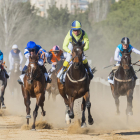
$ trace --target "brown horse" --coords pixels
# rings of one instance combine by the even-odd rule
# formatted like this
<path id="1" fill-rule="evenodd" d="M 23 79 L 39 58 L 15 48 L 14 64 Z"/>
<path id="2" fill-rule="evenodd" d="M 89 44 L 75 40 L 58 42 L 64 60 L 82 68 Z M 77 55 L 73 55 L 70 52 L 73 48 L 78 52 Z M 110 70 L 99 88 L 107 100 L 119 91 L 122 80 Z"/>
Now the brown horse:
<path id="1" fill-rule="evenodd" d="M 90 94 L 89 90 L 90 80 L 88 75 L 82 62 L 83 49 L 85 45 L 84 43 L 83 46 L 81 42 L 76 43 L 78 44 L 73 44 L 72 59 L 73 62 L 68 71 L 65 80 L 65 84 L 63 85 L 60 81 L 60 79 L 56 80 L 58 81 L 58 85 L 59 91 L 61 95 L 64 99 L 64 100 L 66 107 L 66 122 L 69 123 L 70 123 L 70 118 L 73 119 L 74 117 L 73 107 L 74 105 L 74 100 L 79 98 L 83 97 L 82 106 L 82 121 L 81 125 L 82 127 L 86 125 L 85 120 L 85 110 L 87 106 L 88 112 L 88 121 L 89 125 L 92 125 L 94 122 L 90 112 L 91 105 L 90 100 Z M 70 111 L 69 109 L 70 107 Z"/>
<path id="2" fill-rule="evenodd" d="M 0 61 L 0 109 L 3 108 L 1 109 L 6 109 L 6 107 L 4 103 L 4 96 L 5 90 L 7 86 L 7 77 L 6 79 L 4 68 L 3 63 L 4 62 Z"/>
<path id="3" fill-rule="evenodd" d="M 45 112 L 43 106 L 44 108 L 45 95 L 45 91 L 46 87 L 45 78 L 41 70 L 38 65 L 38 61 L 39 57 L 37 56 L 33 56 L 29 58 L 29 62 L 28 69 L 24 78 L 24 85 L 22 85 L 22 91 L 24 99 L 24 102 L 26 107 L 27 117 L 26 115 L 27 120 L 27 124 L 29 124 L 29 118 L 31 118 L 30 113 L 30 98 L 36 98 L 36 106 L 34 111 L 33 112 L 34 121 L 32 127 L 33 130 L 35 130 L 35 123 L 38 112 L 39 105 L 41 107 L 42 111 L 42 115 L 45 116 Z"/>
<path id="4" fill-rule="evenodd" d="M 133 77 L 134 75 L 132 69 L 133 69 L 131 65 L 131 55 L 130 57 L 131 52 L 127 52 L 126 50 L 120 53 L 122 53 L 122 56 L 119 68 L 118 69 L 115 73 L 114 80 L 114 86 L 113 84 L 109 84 L 111 85 L 111 89 L 113 96 L 115 100 L 115 102 L 117 109 L 117 114 L 119 114 L 120 113 L 119 108 L 119 97 L 122 96 L 127 96 L 127 105 L 126 114 L 129 115 L 133 115 L 132 108 L 133 93 L 135 85 L 135 79 Z"/>
<path id="5" fill-rule="evenodd" d="M 57 74 L 55 69 L 51 74 L 51 79 L 52 79 L 51 83 L 48 83 L 47 86 L 46 91 L 47 89 L 48 95 L 48 99 L 50 99 L 50 96 L 52 92 L 52 97 L 55 102 L 56 98 L 56 97 L 59 93 L 58 87 L 57 84 Z"/>

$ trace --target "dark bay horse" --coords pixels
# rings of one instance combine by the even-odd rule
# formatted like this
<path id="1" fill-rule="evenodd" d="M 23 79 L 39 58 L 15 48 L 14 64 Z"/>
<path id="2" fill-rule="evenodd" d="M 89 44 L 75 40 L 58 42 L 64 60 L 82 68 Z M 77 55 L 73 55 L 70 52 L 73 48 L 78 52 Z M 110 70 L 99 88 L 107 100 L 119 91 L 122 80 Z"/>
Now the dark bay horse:
<path id="1" fill-rule="evenodd" d="M 42 111 L 42 115 L 45 116 L 45 112 L 43 107 L 44 107 L 45 96 L 45 92 L 46 86 L 45 79 L 44 75 L 38 65 L 38 61 L 39 57 L 37 56 L 33 56 L 29 58 L 29 62 L 28 69 L 24 78 L 24 85 L 22 85 L 22 91 L 24 99 L 24 102 L 26 107 L 27 117 L 26 115 L 27 120 L 27 124 L 29 124 L 29 118 L 31 118 L 30 113 L 30 98 L 36 98 L 36 106 L 34 111 L 33 112 L 34 121 L 32 127 L 33 131 L 35 128 L 35 123 L 38 112 L 39 106 L 41 107 Z"/>
<path id="2" fill-rule="evenodd" d="M 51 77 L 50 78 L 52 79 L 51 83 L 48 83 L 46 89 L 48 93 L 48 99 L 50 99 L 50 95 L 52 94 L 52 97 L 55 102 L 56 98 L 56 97 L 59 93 L 57 82 L 57 74 L 55 69 L 51 74 Z"/>
<path id="3" fill-rule="evenodd" d="M 74 100 L 79 98 L 83 97 L 82 106 L 82 121 L 81 125 L 82 127 L 86 125 L 85 120 L 85 110 L 87 106 L 88 112 L 88 121 L 89 125 L 92 125 L 94 122 L 90 112 L 91 105 L 90 100 L 90 94 L 89 90 L 90 80 L 88 75 L 82 62 L 82 59 L 83 49 L 85 45 L 84 43 L 83 46 L 81 42 L 78 42 L 78 44 L 73 44 L 72 59 L 73 62 L 68 71 L 65 79 L 65 83 L 64 85 L 61 83 L 59 78 L 57 79 L 58 83 L 58 86 L 60 94 L 63 98 L 66 106 L 66 122 L 69 123 L 70 123 L 70 118 L 73 119 L 74 117 L 73 107 L 74 105 Z"/>
<path id="4" fill-rule="evenodd" d="M 1 109 L 6 109 L 6 107 L 4 103 L 4 97 L 5 89 L 7 85 L 7 77 L 6 79 L 4 68 L 2 64 L 4 62 L 0 61 L 0 109 L 3 108 Z"/>
<path id="5" fill-rule="evenodd" d="M 122 56 L 119 68 L 118 69 L 115 73 L 114 80 L 114 86 L 113 84 L 109 84 L 111 85 L 111 89 L 113 96 L 115 100 L 115 102 L 117 109 L 117 114 L 119 114 L 120 113 L 119 108 L 119 97 L 122 96 L 127 96 L 127 105 L 126 114 L 129 115 L 133 115 L 132 108 L 133 93 L 135 85 L 135 81 L 136 81 L 133 77 L 134 75 L 132 71 L 131 60 L 131 52 L 127 52 L 127 50 L 124 51 L 120 53 L 122 53 Z"/>

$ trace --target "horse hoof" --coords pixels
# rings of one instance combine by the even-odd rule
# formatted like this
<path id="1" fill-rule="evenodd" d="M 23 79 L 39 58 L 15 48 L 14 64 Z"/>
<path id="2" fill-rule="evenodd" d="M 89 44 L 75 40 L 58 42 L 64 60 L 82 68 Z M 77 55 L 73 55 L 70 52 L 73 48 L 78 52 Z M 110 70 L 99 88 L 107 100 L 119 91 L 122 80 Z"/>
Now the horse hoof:
<path id="1" fill-rule="evenodd" d="M 71 123 L 71 119 L 69 118 L 69 114 L 67 112 L 65 120 L 66 124 L 70 124 Z"/>
<path id="2" fill-rule="evenodd" d="M 34 128 L 30 130 L 35 131 L 37 130 Z"/>
<path id="3" fill-rule="evenodd" d="M 46 115 L 46 111 L 42 112 L 41 111 L 42 116 L 45 116 Z"/>
<path id="4" fill-rule="evenodd" d="M 120 111 L 119 111 L 115 113 L 117 114 L 115 115 L 120 115 Z"/>
<path id="5" fill-rule="evenodd" d="M 30 119 L 31 117 L 31 115 L 27 115 L 26 118 L 26 119 Z"/>
<path id="6" fill-rule="evenodd" d="M 89 119 L 88 120 L 88 124 L 91 125 L 94 123 L 93 119 L 91 118 Z"/>
<path id="7" fill-rule="evenodd" d="M 84 122 L 85 123 L 81 123 L 81 128 L 83 128 L 87 127 L 86 123 Z"/>
<path id="8" fill-rule="evenodd" d="M 6 109 L 6 106 L 4 105 L 2 105 L 2 109 Z"/>
<path id="9" fill-rule="evenodd" d="M 69 113 L 69 116 L 72 120 L 74 117 L 74 113 Z"/>
<path id="10" fill-rule="evenodd" d="M 133 112 L 127 112 L 128 117 L 129 116 L 132 116 L 133 114 Z"/>

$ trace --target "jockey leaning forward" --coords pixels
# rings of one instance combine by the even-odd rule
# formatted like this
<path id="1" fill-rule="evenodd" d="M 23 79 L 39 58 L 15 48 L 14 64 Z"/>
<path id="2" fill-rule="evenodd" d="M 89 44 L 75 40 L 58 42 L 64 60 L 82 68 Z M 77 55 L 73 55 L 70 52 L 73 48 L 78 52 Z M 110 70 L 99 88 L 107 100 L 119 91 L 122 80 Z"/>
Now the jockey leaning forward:
<path id="1" fill-rule="evenodd" d="M 129 38 L 125 37 L 123 37 L 121 41 L 121 44 L 118 45 L 115 51 L 114 58 L 115 61 L 117 61 L 116 66 L 112 68 L 112 70 L 110 74 L 109 75 L 108 79 L 109 83 L 115 84 L 114 83 L 114 79 L 113 81 L 114 75 L 114 71 L 118 69 L 119 68 L 122 55 L 121 52 L 124 52 L 122 51 L 127 50 L 128 52 L 132 52 L 131 51 L 135 53 L 140 55 L 140 51 L 135 48 L 131 45 L 130 46 L 130 42 Z M 131 65 L 130 69 L 132 73 L 135 80 L 137 79 L 137 75 L 136 77 L 135 72 L 132 66 Z"/>
<path id="2" fill-rule="evenodd" d="M 5 77 L 8 78 L 9 78 L 9 76 L 7 72 L 4 68 L 4 66 L 2 66 L 3 62 L 3 54 L 0 49 L 0 60 L 1 68 L 0 69 L 4 71 L 5 73 Z"/>
<path id="3" fill-rule="evenodd" d="M 65 62 L 64 60 L 62 71 L 61 69 L 60 75 L 63 75 L 60 78 L 61 83 L 63 83 L 63 78 L 64 72 L 66 69 L 68 65 L 72 58 L 72 53 L 73 47 L 72 42 L 76 44 L 77 44 L 79 40 L 80 41 L 84 44 L 85 42 L 84 51 L 85 51 L 89 49 L 89 40 L 87 35 L 85 31 L 81 29 L 81 23 L 79 21 L 75 20 L 76 21 L 73 21 L 71 30 L 68 33 L 65 38 L 63 43 L 63 47 L 64 51 L 68 52 L 67 53 L 67 56 Z M 83 63 L 85 67 L 86 68 L 89 75 L 89 78 L 92 79 L 93 77 L 92 71 L 91 70 L 88 64 L 87 58 L 86 60 L 84 53 L 83 55 Z"/>
<path id="4" fill-rule="evenodd" d="M 23 79 L 25 75 L 26 71 L 27 73 L 27 69 L 29 62 L 29 57 L 34 55 L 37 54 L 41 55 L 42 51 L 44 52 L 41 46 L 36 44 L 35 42 L 31 41 L 30 40 L 27 44 L 27 46 L 24 51 L 24 54 L 27 59 L 27 60 L 24 67 L 22 71 L 22 76 L 21 74 L 19 81 L 18 79 L 19 84 L 23 84 Z M 46 82 L 50 83 L 51 81 L 48 76 L 48 74 L 46 68 L 45 68 L 43 59 L 39 58 L 38 63 L 38 64 L 44 75 L 46 80 Z M 46 53 L 48 52 L 45 51 L 46 56 L 47 54 Z"/>
<path id="5" fill-rule="evenodd" d="M 9 54 L 9 60 L 10 66 L 9 71 L 13 70 L 14 64 L 16 62 L 20 65 L 19 68 L 20 71 L 22 71 L 22 67 L 23 57 L 21 51 L 19 50 L 17 45 L 16 44 L 12 46 L 12 49 Z"/>
<path id="6" fill-rule="evenodd" d="M 51 67 L 50 74 L 56 69 L 57 60 L 58 61 L 59 61 L 63 59 L 64 59 L 63 51 L 58 47 L 60 46 L 54 46 L 49 52 L 49 54 L 47 58 L 48 63 L 51 64 L 52 64 L 52 69 Z"/>

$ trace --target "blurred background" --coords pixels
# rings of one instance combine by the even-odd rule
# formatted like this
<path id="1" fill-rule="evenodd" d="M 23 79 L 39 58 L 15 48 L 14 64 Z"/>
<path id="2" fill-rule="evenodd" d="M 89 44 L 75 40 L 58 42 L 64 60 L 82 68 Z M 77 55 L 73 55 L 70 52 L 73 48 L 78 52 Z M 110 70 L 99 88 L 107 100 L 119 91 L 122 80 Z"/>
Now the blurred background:
<path id="1" fill-rule="evenodd" d="M 96 75 L 102 77 L 106 78 L 111 69 L 105 69 L 103 73 L 103 67 L 112 64 L 116 64 L 113 60 L 115 50 L 118 44 L 120 44 L 122 37 L 126 36 L 130 39 L 131 45 L 140 50 L 140 23 L 140 1 L 138 0 L 0 0 L 0 49 L 4 54 L 4 58 L 8 66 L 8 55 L 11 49 L 13 44 L 17 44 L 23 55 L 24 49 L 28 41 L 34 41 L 48 51 L 55 45 L 59 45 L 61 49 L 65 37 L 67 33 L 71 27 L 71 23 L 75 20 L 79 20 L 82 24 L 82 29 L 85 30 L 88 35 L 90 42 L 90 49 L 87 51 L 85 53 L 88 59 L 92 61 L 92 66 L 96 66 L 98 71 Z M 132 62 L 139 60 L 139 56 L 132 54 Z"/>

